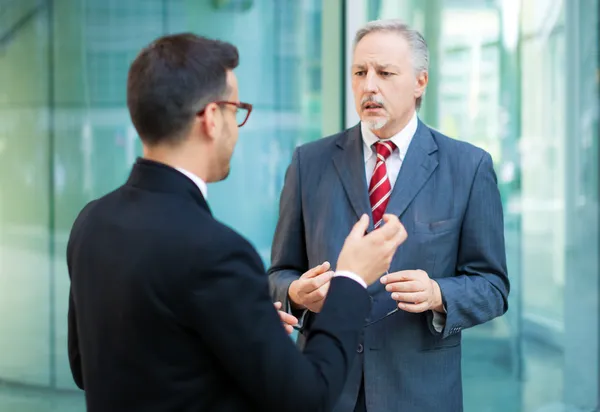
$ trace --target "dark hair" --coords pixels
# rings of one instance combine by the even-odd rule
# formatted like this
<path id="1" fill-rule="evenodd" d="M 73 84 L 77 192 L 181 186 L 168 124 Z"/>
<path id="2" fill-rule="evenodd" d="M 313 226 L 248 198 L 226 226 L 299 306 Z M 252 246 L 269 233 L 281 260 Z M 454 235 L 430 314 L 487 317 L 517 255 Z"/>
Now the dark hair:
<path id="1" fill-rule="evenodd" d="M 211 101 L 223 99 L 228 91 L 226 80 L 226 72 L 237 67 L 239 60 L 238 50 L 232 44 L 199 36 L 189 33 L 184 33 L 161 37 L 143 49 L 133 62 L 128 73 L 127 88 L 127 103 L 132 121 L 142 141 L 150 146 L 162 143 L 177 143 L 188 130 L 196 113 Z"/>

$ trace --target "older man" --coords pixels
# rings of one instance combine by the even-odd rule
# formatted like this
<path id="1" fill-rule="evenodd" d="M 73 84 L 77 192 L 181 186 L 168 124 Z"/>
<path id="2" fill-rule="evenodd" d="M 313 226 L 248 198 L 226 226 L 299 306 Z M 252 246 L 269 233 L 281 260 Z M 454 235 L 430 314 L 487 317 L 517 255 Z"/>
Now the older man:
<path id="1" fill-rule="evenodd" d="M 399 216 L 408 233 L 408 240 L 397 250 L 388 275 L 368 289 L 373 303 L 361 340 L 356 349 L 359 354 L 335 411 L 404 412 L 454 412 L 462 410 L 461 357 L 461 331 L 506 313 L 509 288 L 505 258 L 502 206 L 491 157 L 484 150 L 448 137 L 422 123 L 416 115 L 428 82 L 428 49 L 422 35 L 399 21 L 376 21 L 368 24 L 356 34 L 351 72 L 353 93 L 361 123 L 340 133 L 300 147 L 296 150 L 287 173 L 281 200 L 280 215 L 272 251 L 272 266 L 269 271 L 272 293 L 303 321 L 298 343 L 302 348 L 311 333 L 330 285 L 329 263 L 341 250 L 346 233 L 363 213 L 371 214 L 373 223 L 368 230 L 378 230 L 384 212 Z"/>

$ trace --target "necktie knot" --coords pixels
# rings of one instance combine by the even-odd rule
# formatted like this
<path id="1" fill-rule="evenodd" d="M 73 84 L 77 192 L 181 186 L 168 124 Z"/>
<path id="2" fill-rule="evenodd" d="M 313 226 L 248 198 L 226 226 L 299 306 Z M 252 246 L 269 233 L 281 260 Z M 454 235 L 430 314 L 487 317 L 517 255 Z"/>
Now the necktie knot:
<path id="1" fill-rule="evenodd" d="M 385 161 L 391 154 L 396 148 L 396 145 L 391 141 L 379 141 L 375 143 L 375 145 L 376 153 L 381 160 Z"/>

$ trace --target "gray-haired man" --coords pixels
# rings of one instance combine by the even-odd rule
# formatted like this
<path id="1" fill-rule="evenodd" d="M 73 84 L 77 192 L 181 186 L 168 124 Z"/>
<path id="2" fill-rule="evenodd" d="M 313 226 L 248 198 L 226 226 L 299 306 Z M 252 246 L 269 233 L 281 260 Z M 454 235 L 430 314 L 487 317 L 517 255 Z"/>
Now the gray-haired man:
<path id="1" fill-rule="evenodd" d="M 303 348 L 329 288 L 329 265 L 341 249 L 345 235 L 363 212 L 371 214 L 373 223 L 369 230 L 377 230 L 383 212 L 401 217 L 409 238 L 398 250 L 387 275 L 369 288 L 373 304 L 358 350 L 359 354 L 335 411 L 401 412 L 456 412 L 462 410 L 461 353 L 461 331 L 506 313 L 509 288 L 505 259 L 502 207 L 491 156 L 484 150 L 450 138 L 428 127 L 418 119 L 417 112 L 428 81 L 428 48 L 422 36 L 400 21 L 373 21 L 357 32 L 351 70 L 353 93 L 361 123 L 341 133 L 304 145 L 296 150 L 287 173 L 281 198 L 280 215 L 272 250 L 271 285 L 274 298 L 285 302 L 293 313 L 302 318 L 302 330 L 298 342 Z"/>

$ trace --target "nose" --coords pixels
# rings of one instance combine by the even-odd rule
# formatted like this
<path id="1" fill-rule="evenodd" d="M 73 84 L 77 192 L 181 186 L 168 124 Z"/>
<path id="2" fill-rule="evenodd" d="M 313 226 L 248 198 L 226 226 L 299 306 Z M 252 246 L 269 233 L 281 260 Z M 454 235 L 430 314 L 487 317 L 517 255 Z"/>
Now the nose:
<path id="1" fill-rule="evenodd" d="M 366 76 L 364 84 L 364 92 L 369 93 L 376 93 L 377 91 L 377 80 L 375 75 L 373 72 L 369 71 Z"/>

